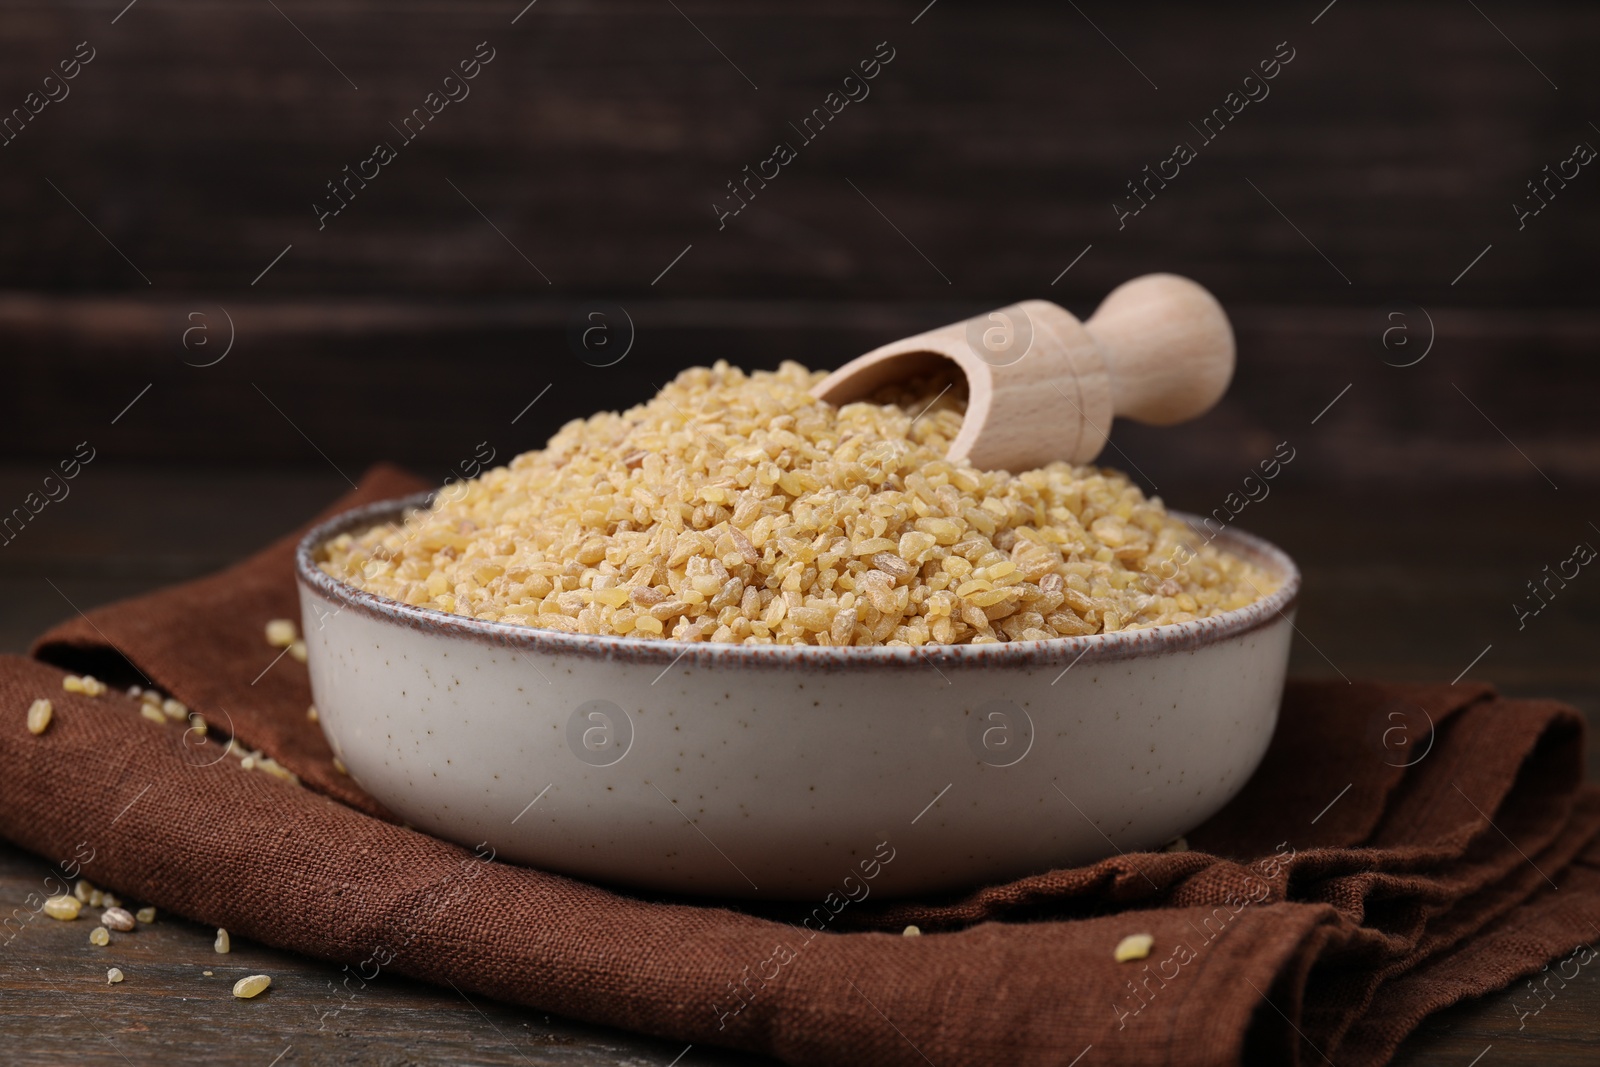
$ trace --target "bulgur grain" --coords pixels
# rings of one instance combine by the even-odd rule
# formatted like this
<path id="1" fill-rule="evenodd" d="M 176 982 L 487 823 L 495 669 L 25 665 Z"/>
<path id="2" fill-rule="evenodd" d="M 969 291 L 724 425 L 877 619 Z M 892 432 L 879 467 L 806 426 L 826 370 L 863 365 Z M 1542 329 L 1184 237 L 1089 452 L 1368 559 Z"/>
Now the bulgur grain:
<path id="1" fill-rule="evenodd" d="M 124 981 L 124 974 L 119 968 L 113 967 L 107 970 L 107 978 L 108 984 L 116 984 Z"/>
<path id="2" fill-rule="evenodd" d="M 1026 472 L 984 471 L 943 457 L 961 425 L 966 400 L 955 389 L 928 404 L 943 383 L 929 381 L 837 408 L 809 396 L 821 375 L 794 364 L 750 375 L 721 363 L 685 371 L 644 405 L 568 423 L 546 445 L 459 485 L 401 522 L 335 538 L 323 548 L 321 567 L 335 578 L 400 601 L 481 619 L 568 632 L 752 643 L 890 645 L 951 644 L 1047 639 L 1189 621 L 1246 606 L 1276 587 L 1271 576 L 1207 543 L 1117 471 L 1059 463 Z"/>
<path id="3" fill-rule="evenodd" d="M 28 710 L 26 720 L 27 729 L 34 735 L 42 735 L 49 727 L 53 713 L 53 706 L 50 700 L 41 698 L 33 701 Z"/>
<path id="4" fill-rule="evenodd" d="M 271 757 L 263 757 L 259 763 L 260 769 L 277 778 L 295 783 L 299 782 L 298 776 Z"/>
<path id="5" fill-rule="evenodd" d="M 119 906 L 106 907 L 102 915 L 102 922 L 107 928 L 121 932 L 128 932 L 135 929 L 136 923 L 133 914 Z"/>
<path id="6" fill-rule="evenodd" d="M 231 939 L 227 930 L 223 928 L 218 928 L 214 943 L 214 952 L 221 954 L 228 954 L 231 950 Z"/>
<path id="7" fill-rule="evenodd" d="M 1114 959 L 1118 962 L 1127 962 L 1148 958 L 1153 946 L 1153 938 L 1151 934 L 1140 933 L 1126 936 L 1120 940 L 1114 950 Z"/>
<path id="8" fill-rule="evenodd" d="M 90 932 L 89 939 L 91 944 L 102 947 L 109 945 L 111 939 L 107 927 L 103 926 L 97 926 Z"/>
<path id="9" fill-rule="evenodd" d="M 272 980 L 268 975 L 252 975 L 239 979 L 234 985 L 232 991 L 233 996 L 240 999 L 248 999 L 253 998 L 269 988 Z"/>
<path id="10" fill-rule="evenodd" d="M 135 913 L 137 921 L 142 924 L 149 924 L 154 922 L 158 910 L 152 906 L 141 908 Z"/>
<path id="11" fill-rule="evenodd" d="M 274 619 L 267 622 L 265 626 L 265 637 L 267 642 L 271 647 L 282 648 L 289 648 L 298 638 L 298 632 L 294 622 L 288 619 Z"/>
<path id="12" fill-rule="evenodd" d="M 58 895 L 45 900 L 41 908 L 49 917 L 62 921 L 71 921 L 77 918 L 83 905 L 76 897 L 69 895 Z"/>
<path id="13" fill-rule="evenodd" d="M 90 675 L 79 676 L 73 675 L 66 675 L 63 679 L 63 691 L 95 697 L 102 695 L 107 691 L 106 685 Z"/>

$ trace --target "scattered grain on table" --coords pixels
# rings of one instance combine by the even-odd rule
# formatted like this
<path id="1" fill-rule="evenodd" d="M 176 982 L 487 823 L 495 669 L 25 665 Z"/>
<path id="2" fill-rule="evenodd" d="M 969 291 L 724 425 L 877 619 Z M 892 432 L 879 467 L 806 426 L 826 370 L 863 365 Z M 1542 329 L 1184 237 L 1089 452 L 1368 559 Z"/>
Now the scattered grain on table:
<path id="1" fill-rule="evenodd" d="M 267 975 L 252 975 L 239 979 L 234 985 L 232 991 L 234 997 L 241 999 L 252 999 L 270 987 L 272 979 Z"/>
<path id="2" fill-rule="evenodd" d="M 76 919 L 79 915 L 83 905 L 76 897 L 69 895 L 60 895 L 48 898 L 42 905 L 42 910 L 49 916 L 60 921 L 71 921 Z"/>

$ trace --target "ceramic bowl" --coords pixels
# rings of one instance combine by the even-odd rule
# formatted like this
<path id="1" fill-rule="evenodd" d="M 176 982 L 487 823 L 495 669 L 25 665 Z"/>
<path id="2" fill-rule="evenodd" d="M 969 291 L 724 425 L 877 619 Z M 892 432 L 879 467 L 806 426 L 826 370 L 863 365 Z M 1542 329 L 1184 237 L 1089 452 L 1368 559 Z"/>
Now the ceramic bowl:
<path id="1" fill-rule="evenodd" d="M 577 635 L 464 618 L 359 591 L 323 573 L 313 561 L 320 545 L 340 533 L 360 531 L 426 502 L 421 496 L 357 509 L 312 530 L 299 546 L 296 565 L 314 698 L 328 742 L 360 785 L 411 825 L 471 847 L 486 843 L 501 858 L 590 880 L 649 890 L 750 898 L 819 900 L 829 893 L 896 895 L 961 889 L 1166 844 L 1221 808 L 1253 773 L 1272 736 L 1286 669 L 1300 574 L 1291 560 L 1273 545 L 1227 529 L 1216 542 L 1280 578 L 1278 590 L 1252 606 L 1196 622 L 1050 641 L 914 648 L 751 646 Z"/>

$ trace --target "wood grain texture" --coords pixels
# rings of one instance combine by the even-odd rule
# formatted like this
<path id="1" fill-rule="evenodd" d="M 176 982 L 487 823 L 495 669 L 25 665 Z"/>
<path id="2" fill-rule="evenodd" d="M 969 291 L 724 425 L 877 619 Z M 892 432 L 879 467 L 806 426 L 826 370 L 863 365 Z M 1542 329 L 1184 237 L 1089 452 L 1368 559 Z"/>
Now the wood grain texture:
<path id="1" fill-rule="evenodd" d="M 0 1033 L 7 1065 L 200 1063 L 244 1067 L 326 1067 L 349 1063 L 390 1067 L 429 1063 L 470 1064 L 488 1067 L 587 1067 L 621 1064 L 664 1067 L 686 1047 L 473 998 L 382 973 L 366 984 L 333 966 L 233 938 L 228 955 L 213 951 L 214 930 L 166 915 L 99 948 L 87 939 L 100 914 L 87 906 L 79 919 L 61 923 L 42 914 L 31 917 L 0 949 Z M 25 900 L 53 876 L 47 863 L 0 842 L 0 901 L 6 914 L 31 914 Z M 680 1062 L 685 1067 L 773 1064 L 771 1060 L 696 1046 Z M 270 975 L 272 988 L 247 1002 L 231 996 L 234 981 L 251 974 Z M 112 986 L 105 976 L 111 966 L 124 971 L 124 981 Z"/>
<path id="2" fill-rule="evenodd" d="M 1600 10 L 1572 2 L 1491 13 L 1516 47 L 1468 4 L 1337 5 L 1312 25 L 1317 6 L 1177 5 L 937 4 L 912 25 L 917 3 L 756 4 L 542 1 L 511 25 L 522 4 L 294 0 L 274 6 L 144 0 L 111 26 L 117 3 L 67 7 L 44 0 L 9 0 L 0 42 L 0 102 L 11 108 L 84 39 L 98 51 L 61 103 L 49 105 L 2 153 L 0 200 L 12 208 L 0 241 L 0 287 L 138 292 L 145 283 L 45 182 L 56 183 L 161 290 L 239 292 L 290 242 L 296 249 L 270 273 L 269 292 L 528 295 L 553 288 L 567 294 L 638 295 L 688 243 L 696 247 L 670 274 L 672 292 L 740 296 L 916 298 L 948 290 L 991 306 L 1041 294 L 1087 244 L 1096 246 L 1056 287 L 1081 300 L 1152 268 L 1194 276 L 1224 300 L 1347 303 L 1354 293 L 1435 302 L 1488 242 L 1497 246 L 1469 275 L 1473 302 L 1583 306 L 1597 232 L 1592 175 L 1581 174 L 1520 231 L 1512 206 L 1530 181 L 1588 137 Z M 496 52 L 459 103 L 448 104 L 412 143 L 393 130 L 483 40 Z M 895 58 L 809 142 L 794 128 L 887 40 Z M 312 204 L 386 138 L 399 154 L 320 230 Z M 1280 51 L 1294 58 L 1209 142 L 1195 128 Z M 1114 206 L 1183 142 L 1198 154 L 1122 226 Z M 715 210 L 783 141 L 799 154 L 720 227 Z"/>
<path id="3" fill-rule="evenodd" d="M 892 2 L 670 5 L 642 0 L 441 3 L 431 0 L 245 5 L 158 0 L 70 7 L 45 0 L 0 2 L 0 116 L 87 40 L 96 57 L 0 151 L 0 349 L 16 409 L 3 455 L 49 463 L 153 386 L 117 428 L 113 454 L 136 461 L 269 463 L 291 458 L 355 468 L 381 455 L 447 467 L 487 437 L 509 449 L 539 444 L 566 418 L 639 401 L 681 366 L 721 358 L 759 368 L 790 358 L 829 368 L 887 341 L 1025 298 L 1046 297 L 1082 316 L 1118 281 L 1157 269 L 1193 277 L 1219 296 L 1238 327 L 1239 372 L 1224 404 L 1193 427 L 1114 430 L 1114 441 L 1157 480 L 1251 465 L 1263 441 L 1283 439 L 1353 385 L 1318 427 L 1329 440 L 1305 465 L 1328 483 L 1542 479 L 1506 437 L 1555 482 L 1600 480 L 1600 442 L 1590 408 L 1600 380 L 1591 285 L 1600 219 L 1587 168 L 1519 222 L 1532 182 L 1590 138 L 1600 8 L 1556 2 L 1485 15 L 1455 1 L 1265 11 L 1250 5 L 933 5 Z M 364 159 L 485 40 L 495 58 L 334 216 L 320 223 L 311 205 Z M 621 364 L 590 367 L 573 351 L 568 328 L 591 298 L 625 306 L 636 341 Z M 809 141 L 794 129 L 883 43 L 894 57 Z M 1266 61 L 1281 69 L 1211 141 L 1194 130 Z M 750 178 L 786 137 L 799 154 L 763 186 Z M 1180 140 L 1198 151 L 1164 187 L 1153 179 Z M 552 391 L 513 426 L 510 420 L 548 384 Z"/>
<path id="4" fill-rule="evenodd" d="M 404 460 L 441 479 L 485 439 L 503 456 L 538 446 L 567 420 L 642 402 L 685 366 L 723 359 L 754 369 L 795 358 L 813 367 L 834 367 L 878 344 L 986 310 L 972 304 L 772 301 L 651 301 L 623 303 L 632 325 L 612 315 L 612 344 L 633 339 L 628 356 L 612 366 L 590 366 L 575 351 L 568 334 L 576 305 L 560 301 L 259 300 L 222 304 L 234 323 L 234 350 L 211 367 L 231 334 L 219 305 L 209 302 L 15 294 L 0 298 L 0 337 L 5 338 L 7 387 L 23 401 L 10 406 L 2 456 L 49 467 L 87 438 L 111 460 L 185 465 L 302 463 L 353 472 L 378 459 Z M 1600 482 L 1600 425 L 1592 416 L 1600 312 L 1487 311 L 1433 307 L 1434 350 L 1410 367 L 1418 348 L 1385 350 L 1380 341 L 1392 324 L 1381 305 L 1360 308 L 1266 307 L 1246 303 L 1228 308 L 1238 338 L 1238 368 L 1227 396 L 1206 416 L 1172 428 L 1117 421 L 1103 462 L 1148 473 L 1156 486 L 1243 476 L 1284 438 L 1306 444 L 1299 476 L 1330 486 L 1486 483 L 1506 487 Z M 1413 345 L 1423 344 L 1428 323 L 1412 311 Z M 1094 306 L 1067 305 L 1082 317 Z"/>

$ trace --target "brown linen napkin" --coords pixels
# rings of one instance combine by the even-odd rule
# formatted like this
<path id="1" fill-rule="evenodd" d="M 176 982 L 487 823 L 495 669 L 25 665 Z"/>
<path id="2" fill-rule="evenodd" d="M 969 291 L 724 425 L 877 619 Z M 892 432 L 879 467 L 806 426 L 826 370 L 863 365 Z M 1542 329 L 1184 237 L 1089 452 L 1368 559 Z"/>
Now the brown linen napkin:
<path id="1" fill-rule="evenodd" d="M 41 660 L 110 674 L 122 655 L 146 678 L 297 772 L 304 786 L 250 771 L 172 726 L 147 721 L 116 691 L 95 699 L 63 693 L 58 667 L 17 657 L 0 657 L 0 834 L 49 858 L 91 855 L 83 874 L 121 893 L 270 944 L 338 962 L 374 966 L 575 1017 L 690 1041 L 766 1052 L 796 1064 L 1063 1065 L 1092 1047 L 1090 1064 L 1382 1063 L 1424 1016 L 1457 1000 L 1503 986 L 1600 935 L 1600 790 L 1581 784 L 1582 720 L 1558 703 L 1503 700 L 1486 687 L 1291 683 L 1270 753 L 1238 799 L 1189 839 L 1196 851 L 1133 854 L 931 902 L 864 902 L 841 911 L 828 932 L 806 939 L 786 907 L 743 908 L 651 900 L 498 862 L 389 822 L 379 806 L 332 768 L 329 749 L 304 713 L 310 698 L 305 668 L 288 656 L 274 664 L 261 636 L 265 619 L 296 616 L 289 537 L 227 572 L 72 619 L 37 642 Z M 415 479 L 380 467 L 333 510 L 418 489 Z M 1126 933 L 1154 935 L 1148 960 L 1117 964 L 1111 950 Z M 27 733 L 24 712 L 38 695 L 56 703 L 55 721 L 42 737 Z M 920 939 L 899 936 L 909 922 L 927 931 Z"/>

